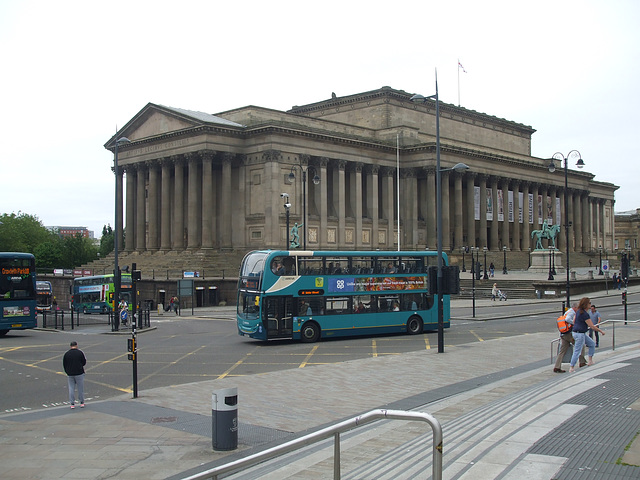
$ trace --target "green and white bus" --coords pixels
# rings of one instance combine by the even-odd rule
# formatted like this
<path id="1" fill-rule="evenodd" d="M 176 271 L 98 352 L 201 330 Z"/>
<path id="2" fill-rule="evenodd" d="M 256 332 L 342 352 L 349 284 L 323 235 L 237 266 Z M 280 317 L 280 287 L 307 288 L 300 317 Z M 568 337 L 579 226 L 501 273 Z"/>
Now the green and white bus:
<path id="1" fill-rule="evenodd" d="M 114 295 L 115 291 L 114 278 L 113 274 L 82 277 L 73 278 L 73 307 L 74 311 L 87 314 L 94 313 L 107 313 L 114 310 Z M 130 273 L 122 273 L 121 277 L 120 300 L 125 300 L 128 304 L 128 309 L 132 310 L 132 279 Z"/>
<path id="2" fill-rule="evenodd" d="M 265 250 L 249 252 L 244 258 L 239 273 L 237 305 L 237 325 L 239 335 L 261 340 L 289 338 L 309 342 L 331 337 L 398 333 L 419 334 L 424 331 L 437 330 L 437 296 L 429 292 L 428 267 L 437 265 L 437 253 L 432 251 L 277 251 Z M 444 327 L 450 327 L 450 296 L 444 295 Z M 443 264 L 447 265 L 447 257 L 443 252 Z"/>

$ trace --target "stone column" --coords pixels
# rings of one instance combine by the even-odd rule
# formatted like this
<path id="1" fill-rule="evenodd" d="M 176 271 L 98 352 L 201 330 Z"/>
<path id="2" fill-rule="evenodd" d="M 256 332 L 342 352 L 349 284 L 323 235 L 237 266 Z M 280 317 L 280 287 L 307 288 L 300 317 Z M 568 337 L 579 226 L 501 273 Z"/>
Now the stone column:
<path id="1" fill-rule="evenodd" d="M 184 236 L 185 238 L 184 215 L 184 159 L 174 154 L 171 158 L 174 165 L 174 196 L 173 217 L 174 221 L 173 238 L 173 248 L 177 250 L 183 250 L 185 247 Z"/>
<path id="2" fill-rule="evenodd" d="M 585 252 L 589 252 L 592 246 L 591 237 L 590 219 L 589 196 L 589 191 L 584 191 L 582 197 L 582 233 L 583 240 L 582 251 Z M 620 247 L 623 248 L 624 246 Z"/>
<path id="3" fill-rule="evenodd" d="M 517 180 L 512 180 L 513 202 L 513 235 L 511 249 L 515 251 L 521 251 L 521 237 L 520 210 L 519 189 L 521 181 L 516 179 Z"/>
<path id="4" fill-rule="evenodd" d="M 426 218 L 427 238 L 427 247 L 431 249 L 437 249 L 436 218 L 436 172 L 435 167 L 426 167 L 427 173 L 427 214 Z"/>
<path id="5" fill-rule="evenodd" d="M 137 168 L 136 204 L 136 251 L 143 252 L 146 248 L 146 223 L 145 208 L 146 192 L 145 188 L 146 180 L 146 169 L 143 163 L 138 163 Z"/>
<path id="6" fill-rule="evenodd" d="M 573 193 L 573 189 L 568 189 L 566 195 L 568 196 L 567 201 L 568 206 L 567 219 L 569 227 L 569 245 L 567 245 L 567 251 L 574 252 L 575 250 L 575 242 L 574 229 L 575 225 L 574 220 L 574 210 Z"/>
<path id="7" fill-rule="evenodd" d="M 234 224 L 233 219 L 235 210 L 231 207 L 232 203 L 232 161 L 235 155 L 233 153 L 225 152 L 222 159 L 222 177 L 221 200 L 220 216 L 222 224 L 221 232 L 221 246 L 225 249 L 230 249 L 233 247 L 232 238 L 232 233 L 234 229 Z M 242 216 L 242 210 L 238 211 Z M 239 226 L 236 222 L 235 227 Z M 215 206 L 213 211 L 215 214 Z"/>
<path id="8" fill-rule="evenodd" d="M 462 180 L 464 173 L 460 172 L 454 172 L 454 241 L 452 247 L 458 251 L 460 247 L 465 245 L 464 239 L 463 208 L 463 197 Z"/>
<path id="9" fill-rule="evenodd" d="M 523 199 L 523 203 L 522 208 L 523 212 L 522 235 L 522 251 L 528 251 L 531 247 L 531 238 L 530 236 L 531 226 L 529 222 L 529 210 L 530 206 L 529 199 L 529 194 L 530 182 L 526 181 L 522 181 Z"/>
<path id="10" fill-rule="evenodd" d="M 118 218 L 118 231 L 120 235 L 118 241 L 118 245 L 120 249 L 124 245 L 123 238 L 124 240 L 123 217 L 123 171 L 124 171 L 122 167 L 118 166 L 118 175 L 116 175 L 117 188 L 118 192 L 117 198 Z"/>
<path id="11" fill-rule="evenodd" d="M 493 219 L 490 227 L 491 233 L 489 250 L 493 250 L 495 251 L 499 250 L 499 232 L 498 209 L 498 177 L 492 176 L 491 179 L 491 195 L 493 207 Z"/>
<path id="12" fill-rule="evenodd" d="M 479 174 L 480 198 L 480 233 L 479 231 L 480 244 L 477 246 L 482 249 L 483 247 L 488 246 L 487 217 L 487 185 L 488 175 L 484 174 Z"/>
<path id="13" fill-rule="evenodd" d="M 602 219 L 601 213 L 602 207 L 602 203 L 603 205 L 602 199 L 596 199 L 596 211 L 595 215 L 596 233 L 596 248 L 602 245 L 602 237 L 601 233 Z"/>
<path id="14" fill-rule="evenodd" d="M 451 247 L 450 208 L 450 189 L 449 187 L 450 171 L 441 172 L 441 181 L 442 189 L 441 187 L 442 201 L 442 230 L 443 228 L 442 237 L 443 242 L 442 251 L 449 252 Z"/>
<path id="15" fill-rule="evenodd" d="M 135 164 L 126 166 L 126 223 L 125 248 L 126 252 L 132 252 L 135 247 L 135 200 L 136 168 Z"/>
<path id="16" fill-rule="evenodd" d="M 466 209 L 467 211 L 467 238 L 466 245 L 462 245 L 472 247 L 476 245 L 475 211 L 475 194 L 474 181 L 476 174 L 475 172 L 467 172 L 465 176 L 466 185 L 467 203 Z"/>
<path id="17" fill-rule="evenodd" d="M 374 250 L 379 247 L 379 211 L 378 200 L 379 196 L 378 187 L 378 179 L 379 165 L 370 165 L 367 169 L 367 204 L 369 208 L 368 214 L 372 220 L 372 227 L 369 247 Z"/>
<path id="18" fill-rule="evenodd" d="M 161 240 L 160 247 L 162 251 L 167 251 L 171 250 L 171 234 L 172 230 L 171 223 L 171 178 L 172 162 L 170 158 L 166 157 L 162 159 L 161 182 Z"/>
<path id="19" fill-rule="evenodd" d="M 196 249 L 200 246 L 199 223 L 200 216 L 199 213 L 199 206 L 200 200 L 198 194 L 198 189 L 199 177 L 197 156 L 193 153 L 189 153 L 185 155 L 187 161 L 188 175 L 187 210 L 187 249 Z"/>
<path id="20" fill-rule="evenodd" d="M 149 193 L 148 197 L 149 227 L 149 235 L 148 250 L 158 250 L 159 246 L 159 223 L 160 195 L 159 197 L 160 183 L 158 165 L 158 161 L 151 161 L 147 163 L 149 172 Z"/>
<path id="21" fill-rule="evenodd" d="M 319 159 L 319 171 L 320 183 L 319 187 L 320 193 L 319 211 L 320 221 L 320 230 L 318 233 L 319 245 L 320 249 L 326 249 L 328 244 L 327 241 L 328 219 L 328 181 L 327 168 L 329 160 L 326 156 Z"/>
<path id="22" fill-rule="evenodd" d="M 363 204 L 362 179 L 362 174 L 363 162 L 356 162 L 354 166 L 354 186 L 352 196 L 352 207 L 354 210 L 356 224 L 354 241 L 357 249 L 362 251 L 362 226 Z"/>
<path id="23" fill-rule="evenodd" d="M 508 202 L 509 180 L 503 177 L 502 181 L 503 213 L 502 231 L 502 235 L 501 239 L 503 248 L 505 246 L 509 249 L 511 248 L 510 241 L 510 230 L 509 221 L 508 206 Z"/>
<path id="24" fill-rule="evenodd" d="M 214 207 L 214 202 L 215 194 L 213 184 L 213 180 L 212 165 L 215 152 L 206 150 L 199 152 L 202 162 L 202 248 L 208 249 L 213 248 L 213 229 Z"/>
<path id="25" fill-rule="evenodd" d="M 394 232 L 396 222 L 394 214 L 394 204 L 395 200 L 394 191 L 394 177 L 395 169 L 384 167 L 381 173 L 383 177 L 382 182 L 383 213 L 387 221 L 386 249 L 392 250 L 396 239 Z"/>
<path id="26" fill-rule="evenodd" d="M 345 173 L 347 162 L 343 160 L 338 160 L 338 170 L 337 191 L 334 191 L 334 194 L 337 194 L 337 204 L 338 228 L 338 239 L 337 248 L 342 250 L 347 248 L 346 247 L 346 184 Z"/>
<path id="27" fill-rule="evenodd" d="M 574 233 L 576 241 L 575 248 L 575 252 L 582 252 L 583 242 L 581 223 L 582 215 L 581 200 L 580 200 L 582 192 L 580 191 L 575 191 L 573 198 L 574 204 Z"/>
<path id="28" fill-rule="evenodd" d="M 567 213 L 565 210 L 565 205 L 564 200 L 565 196 L 564 187 L 558 187 L 558 193 L 560 204 L 560 212 L 561 220 L 560 224 L 561 228 L 560 232 L 558 233 L 558 237 L 557 241 L 558 249 L 565 252 L 567 248 L 566 243 L 566 230 L 565 228 L 567 220 Z"/>
<path id="29" fill-rule="evenodd" d="M 551 203 L 552 211 L 552 225 L 557 225 L 557 210 L 556 193 L 557 187 L 552 185 L 549 188 L 549 194 Z M 557 245 L 557 237 L 556 239 L 556 247 Z"/>
<path id="30" fill-rule="evenodd" d="M 532 231 L 541 229 L 540 221 L 539 208 L 539 183 L 531 183 L 531 192 L 533 195 L 533 220 Z M 532 247 L 534 250 L 536 246 L 535 243 L 532 243 Z"/>

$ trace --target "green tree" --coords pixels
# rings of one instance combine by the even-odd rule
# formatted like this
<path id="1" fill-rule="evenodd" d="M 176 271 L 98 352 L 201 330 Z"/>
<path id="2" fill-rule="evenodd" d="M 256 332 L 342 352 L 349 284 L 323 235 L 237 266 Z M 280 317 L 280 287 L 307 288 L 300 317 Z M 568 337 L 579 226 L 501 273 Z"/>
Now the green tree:
<path id="1" fill-rule="evenodd" d="M 98 257 L 98 251 L 89 238 L 83 237 L 81 233 L 78 233 L 74 236 L 68 236 L 63 239 L 64 246 L 63 255 L 63 268 L 74 268 L 94 260 Z"/>
<path id="2" fill-rule="evenodd" d="M 113 231 L 110 225 L 103 226 L 102 235 L 100 242 L 100 247 L 99 249 L 100 255 L 103 259 L 105 257 L 114 250 L 114 236 Z"/>
<path id="3" fill-rule="evenodd" d="M 35 248 L 34 253 L 36 260 L 36 264 L 39 271 L 50 271 L 56 268 L 63 268 L 64 247 L 62 239 L 56 235 L 53 235 L 49 241 L 40 244 Z"/>
<path id="4" fill-rule="evenodd" d="M 45 228 L 37 217 L 20 212 L 17 214 L 13 213 L 0 215 L 0 250 L 5 251 L 34 253 L 36 246 L 47 241 L 51 238 L 52 233 Z"/>

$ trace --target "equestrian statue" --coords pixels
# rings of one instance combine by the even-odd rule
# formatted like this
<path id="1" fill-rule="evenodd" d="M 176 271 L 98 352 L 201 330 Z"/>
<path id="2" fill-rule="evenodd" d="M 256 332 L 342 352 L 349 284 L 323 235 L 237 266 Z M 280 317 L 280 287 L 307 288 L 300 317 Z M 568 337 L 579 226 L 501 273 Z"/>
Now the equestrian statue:
<path id="1" fill-rule="evenodd" d="M 545 238 L 549 239 L 550 245 L 553 249 L 556 249 L 556 244 L 555 239 L 560 230 L 560 225 L 549 225 L 546 219 L 542 225 L 542 230 L 533 230 L 531 233 L 531 238 L 536 237 L 536 245 L 534 250 L 545 250 L 542 244 L 542 239 Z"/>

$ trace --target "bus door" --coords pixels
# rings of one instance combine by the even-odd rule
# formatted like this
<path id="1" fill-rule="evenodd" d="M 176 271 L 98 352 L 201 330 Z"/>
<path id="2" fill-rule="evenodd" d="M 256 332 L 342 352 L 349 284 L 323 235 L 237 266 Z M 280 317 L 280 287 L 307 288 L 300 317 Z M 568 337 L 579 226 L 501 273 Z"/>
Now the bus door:
<path id="1" fill-rule="evenodd" d="M 290 338 L 292 336 L 293 316 L 293 297 L 290 296 L 264 297 L 263 314 L 263 324 L 267 326 L 267 338 L 284 337 Z"/>

